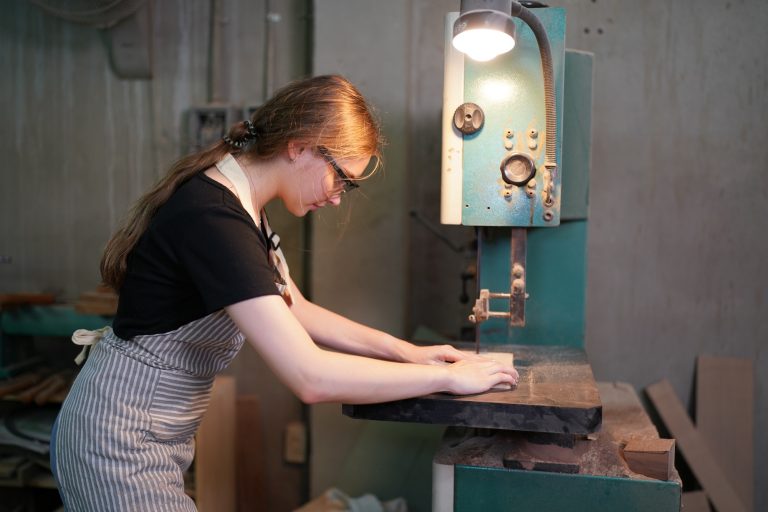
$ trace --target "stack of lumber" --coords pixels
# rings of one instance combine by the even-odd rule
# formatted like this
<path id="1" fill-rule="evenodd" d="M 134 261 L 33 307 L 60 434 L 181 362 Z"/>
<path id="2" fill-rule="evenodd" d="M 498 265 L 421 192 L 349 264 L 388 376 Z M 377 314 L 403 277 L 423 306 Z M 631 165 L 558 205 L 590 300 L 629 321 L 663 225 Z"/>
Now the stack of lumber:
<path id="1" fill-rule="evenodd" d="M 40 369 L 40 370 L 23 373 L 15 377 L 0 381 L 0 398 L 10 397 L 25 403 L 34 403 L 38 405 L 43 405 L 49 403 L 59 403 L 63 401 L 67 394 L 74 378 L 74 372 L 70 370 L 64 370 L 56 372 Z"/>
<path id="2" fill-rule="evenodd" d="M 11 307 L 38 304 L 52 304 L 55 300 L 55 295 L 48 293 L 7 293 L 5 294 L 0 294 L 0 310 Z"/>

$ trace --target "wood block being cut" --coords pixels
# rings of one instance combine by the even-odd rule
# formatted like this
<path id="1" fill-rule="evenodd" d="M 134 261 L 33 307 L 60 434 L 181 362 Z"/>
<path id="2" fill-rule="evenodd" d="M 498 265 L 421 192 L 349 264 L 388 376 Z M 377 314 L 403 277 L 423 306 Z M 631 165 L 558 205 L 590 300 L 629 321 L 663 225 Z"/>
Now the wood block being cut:
<path id="1" fill-rule="evenodd" d="M 630 469 L 636 473 L 660 480 L 670 480 L 674 469 L 674 453 L 675 439 L 637 439 L 629 442 L 625 447 L 623 451 L 625 459 Z"/>

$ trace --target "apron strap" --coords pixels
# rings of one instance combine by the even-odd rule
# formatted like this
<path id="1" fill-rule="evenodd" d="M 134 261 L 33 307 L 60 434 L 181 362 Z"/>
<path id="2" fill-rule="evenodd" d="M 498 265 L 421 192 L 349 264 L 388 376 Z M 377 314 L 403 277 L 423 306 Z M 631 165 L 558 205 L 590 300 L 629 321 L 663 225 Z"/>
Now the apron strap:
<path id="1" fill-rule="evenodd" d="M 217 168 L 234 186 L 243 207 L 253 220 L 257 227 L 261 228 L 265 237 L 273 265 L 278 269 L 284 283 L 276 283 L 279 291 L 288 304 L 292 305 L 289 276 L 289 270 L 283 253 L 279 245 L 280 238 L 271 229 L 262 208 L 259 217 L 256 216 L 252 201 L 249 180 L 236 160 L 229 152 L 223 159 L 215 164 Z"/>

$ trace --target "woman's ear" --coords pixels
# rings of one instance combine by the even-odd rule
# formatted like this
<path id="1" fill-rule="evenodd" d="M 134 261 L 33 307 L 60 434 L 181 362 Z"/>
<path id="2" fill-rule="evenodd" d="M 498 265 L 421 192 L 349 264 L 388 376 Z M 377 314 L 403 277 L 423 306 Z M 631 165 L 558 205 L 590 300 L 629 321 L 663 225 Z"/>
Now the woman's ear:
<path id="1" fill-rule="evenodd" d="M 305 149 L 305 145 L 298 141 L 292 140 L 288 142 L 287 150 L 288 154 L 289 161 L 293 162 L 303 153 Z"/>

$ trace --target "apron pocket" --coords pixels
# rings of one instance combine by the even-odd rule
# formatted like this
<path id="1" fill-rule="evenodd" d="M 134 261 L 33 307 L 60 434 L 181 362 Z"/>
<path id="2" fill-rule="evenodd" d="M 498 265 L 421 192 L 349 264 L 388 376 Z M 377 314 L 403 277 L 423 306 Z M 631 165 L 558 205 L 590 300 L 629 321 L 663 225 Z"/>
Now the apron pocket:
<path id="1" fill-rule="evenodd" d="M 149 433 L 155 441 L 166 442 L 186 442 L 195 434 L 209 401 L 213 377 L 198 377 L 186 374 L 163 370 L 161 374 L 155 389 L 149 411 L 151 422 Z"/>

